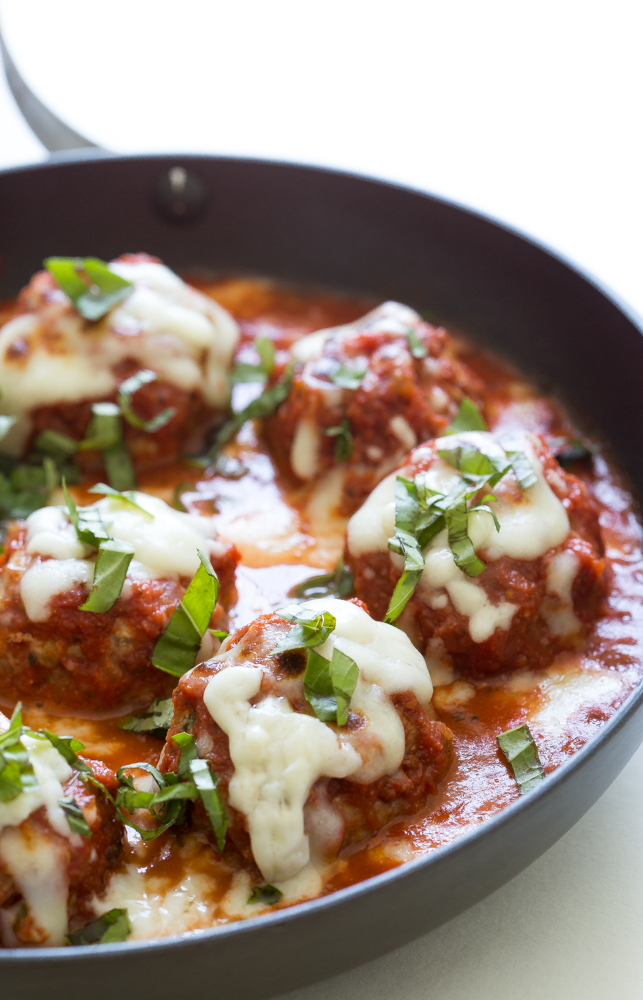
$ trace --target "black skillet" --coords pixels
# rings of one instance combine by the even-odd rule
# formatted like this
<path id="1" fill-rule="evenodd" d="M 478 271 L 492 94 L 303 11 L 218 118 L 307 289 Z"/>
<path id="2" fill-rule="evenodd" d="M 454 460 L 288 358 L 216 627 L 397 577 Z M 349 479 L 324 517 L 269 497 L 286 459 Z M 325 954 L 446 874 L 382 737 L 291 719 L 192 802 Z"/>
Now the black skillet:
<path id="1" fill-rule="evenodd" d="M 337 172 L 287 164 L 204 156 L 112 156 L 94 147 L 61 123 L 27 90 L 8 59 L 7 76 L 27 119 L 49 150 L 70 150 L 44 164 L 0 172 L 0 297 L 13 296 L 48 255 L 96 255 L 107 260 L 125 251 L 144 250 L 158 255 L 175 270 L 247 273 L 405 302 L 473 335 L 478 342 L 511 360 L 526 375 L 557 394 L 591 431 L 607 442 L 639 494 L 643 493 L 643 424 L 639 413 L 643 368 L 642 329 L 600 289 L 555 256 L 521 236 L 471 212 L 416 191 Z M 643 739 L 643 691 L 641 687 L 585 747 L 531 793 L 460 839 L 427 857 L 328 897 L 270 915 L 191 936 L 119 945 L 0 952 L 0 981 L 5 997 L 109 1000 L 131 990 L 162 1000 L 187 994 L 238 1000 L 267 997 L 335 974 L 399 946 L 458 914 L 512 878 L 559 839 L 603 793 Z"/>

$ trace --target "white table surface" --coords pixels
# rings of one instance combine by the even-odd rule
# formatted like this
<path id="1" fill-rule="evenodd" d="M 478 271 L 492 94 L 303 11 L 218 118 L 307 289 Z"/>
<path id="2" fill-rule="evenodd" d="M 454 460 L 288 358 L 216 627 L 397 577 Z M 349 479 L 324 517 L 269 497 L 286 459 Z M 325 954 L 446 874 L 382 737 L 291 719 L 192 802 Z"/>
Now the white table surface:
<path id="1" fill-rule="evenodd" d="M 574 260 L 638 312 L 643 314 L 643 144 L 641 126 L 643 67 L 640 50 L 643 9 L 635 0 L 542 0 L 538 5 L 499 0 L 396 0 L 330 0 L 318 5 L 292 0 L 200 0 L 113 0 L 107 5 L 74 0 L 0 0 L 5 35 L 28 82 L 72 127 L 116 151 L 199 151 L 251 155 L 338 166 L 404 182 L 472 206 L 530 234 Z M 404 948 L 349 973 L 289 995 L 292 1000 L 415 1000 L 438 996 L 456 1000 L 577 1000 L 643 998 L 643 753 L 641 749 L 607 793 L 568 835 L 511 883 L 463 915 Z M 21 120 L 3 79 L 0 83 L 0 167 L 40 160 L 45 153 Z"/>

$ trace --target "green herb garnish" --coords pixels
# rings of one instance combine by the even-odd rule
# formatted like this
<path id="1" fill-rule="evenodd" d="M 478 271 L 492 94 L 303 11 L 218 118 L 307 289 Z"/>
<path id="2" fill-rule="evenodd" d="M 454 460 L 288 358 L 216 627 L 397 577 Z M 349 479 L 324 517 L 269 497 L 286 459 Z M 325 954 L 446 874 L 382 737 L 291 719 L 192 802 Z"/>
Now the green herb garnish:
<path id="1" fill-rule="evenodd" d="M 525 724 L 496 736 L 497 742 L 507 760 L 519 788 L 520 793 L 524 794 L 536 786 L 544 777 L 544 772 L 540 761 L 536 744 L 527 724 Z"/>
<path id="2" fill-rule="evenodd" d="M 352 453 L 353 447 L 353 437 L 348 419 L 344 418 L 338 426 L 327 428 L 324 432 L 325 436 L 336 437 L 335 454 L 336 461 L 343 462 L 348 461 Z"/>
<path id="3" fill-rule="evenodd" d="M 84 946 L 98 944 L 116 943 L 125 941 L 132 931 L 126 908 L 113 908 L 94 921 L 85 926 L 82 930 L 67 935 L 67 944 L 74 946 Z"/>
<path id="4" fill-rule="evenodd" d="M 121 413 L 118 406 L 110 402 L 92 404 L 92 419 L 89 425 L 86 438 L 78 446 L 79 450 L 98 450 L 102 452 L 103 461 L 110 485 L 119 491 L 130 490 L 136 486 L 136 480 L 132 461 L 123 438 Z"/>
<path id="5" fill-rule="evenodd" d="M 74 737 L 66 736 L 61 737 L 46 729 L 40 729 L 36 735 L 46 738 L 62 757 L 75 769 L 80 772 L 93 773 L 91 767 L 84 761 L 79 758 L 76 754 L 84 749 L 84 745 Z"/>
<path id="6" fill-rule="evenodd" d="M 422 359 L 426 357 L 428 353 L 428 350 L 413 328 L 409 328 L 407 332 L 407 339 L 410 351 L 413 357 L 417 359 Z"/>
<path id="7" fill-rule="evenodd" d="M 288 596 L 305 600 L 326 596 L 342 598 L 351 594 L 354 588 L 354 582 L 352 574 L 345 564 L 342 556 L 338 561 L 336 568 L 333 572 L 312 577 L 293 587 L 289 592 Z"/>
<path id="8" fill-rule="evenodd" d="M 462 401 L 455 417 L 445 433 L 452 434 L 467 431 L 486 431 L 487 427 L 484 419 L 477 407 L 470 398 L 465 397 Z"/>
<path id="9" fill-rule="evenodd" d="M 96 258 L 76 258 L 50 257 L 44 261 L 44 266 L 52 275 L 61 289 L 69 298 L 77 310 L 85 319 L 94 322 L 100 319 L 114 306 L 124 299 L 131 291 L 133 284 L 109 269 L 108 263 Z"/>
<path id="10" fill-rule="evenodd" d="M 8 730 L 0 735 L 0 802 L 8 802 L 18 797 L 22 792 L 34 790 L 38 785 L 29 757 L 28 751 L 20 742 L 24 731 L 22 720 L 22 705 L 18 703 L 13 712 Z"/>
<path id="11" fill-rule="evenodd" d="M 348 719 L 348 707 L 359 677 L 359 670 L 355 661 L 335 647 L 330 661 L 311 648 L 308 652 L 308 662 L 304 676 L 304 695 L 311 705 L 318 719 L 323 722 L 334 722 L 339 726 L 345 725 Z"/>
<path id="12" fill-rule="evenodd" d="M 58 804 L 62 809 L 66 817 L 70 830 L 74 833 L 79 834 L 86 838 L 90 838 L 92 834 L 91 830 L 86 820 L 83 812 L 76 801 L 74 797 L 67 797 L 58 800 Z"/>
<path id="13" fill-rule="evenodd" d="M 304 648 L 311 648 L 322 644 L 334 629 L 336 625 L 336 618 L 329 612 L 318 612 L 305 608 L 300 608 L 293 612 L 283 610 L 278 612 L 281 617 L 294 624 L 290 630 L 271 651 L 271 655 L 277 655 L 290 650 Z"/>
<path id="14" fill-rule="evenodd" d="M 219 590 L 219 580 L 208 558 L 198 549 L 199 560 L 201 564 L 170 620 L 164 632 L 157 642 L 152 653 L 151 660 L 155 667 L 175 676 L 181 676 L 194 665 L 195 658 L 215 607 Z"/>
<path id="15" fill-rule="evenodd" d="M 135 551 L 133 546 L 117 539 L 112 539 L 101 542 L 95 564 L 93 584 L 89 595 L 84 604 L 80 605 L 79 609 L 87 612 L 106 613 L 114 606 L 120 596 L 129 566 Z"/>
<path id="16" fill-rule="evenodd" d="M 212 463 L 216 460 L 222 447 L 236 435 L 240 429 L 248 420 L 265 418 L 273 413 L 289 394 L 292 383 L 294 362 L 290 362 L 280 380 L 263 391 L 259 397 L 252 401 L 243 409 L 237 413 L 222 427 L 208 456 Z"/>
<path id="17" fill-rule="evenodd" d="M 156 381 L 158 377 L 157 373 L 151 370 L 142 370 L 121 383 L 118 390 L 118 402 L 122 416 L 131 426 L 149 433 L 154 433 L 163 427 L 172 419 L 176 412 L 175 408 L 171 407 L 166 408 L 149 421 L 145 421 L 133 411 L 131 397 L 144 385 Z"/>
<path id="18" fill-rule="evenodd" d="M 46 429 L 38 435 L 34 445 L 35 449 L 46 454 L 51 456 L 54 460 L 64 460 L 74 454 L 78 449 L 79 443 L 67 435 L 52 429 Z"/>
<path id="19" fill-rule="evenodd" d="M 171 698 L 154 700 L 146 712 L 136 715 L 132 715 L 119 724 L 119 728 L 125 731 L 137 733 L 144 733 L 164 740 L 171 725 L 173 716 L 173 703 Z"/>
<path id="20" fill-rule="evenodd" d="M 218 779 L 211 771 L 207 762 L 202 759 L 191 760 L 189 765 L 192 778 L 209 819 L 216 838 L 219 853 L 223 852 L 228 821 L 228 817 L 222 801 L 216 789 Z"/>
<path id="21" fill-rule="evenodd" d="M 337 367 L 330 375 L 332 382 L 339 387 L 351 390 L 355 390 L 359 388 L 367 372 L 367 369 L 358 369 L 350 367 L 340 363 Z"/>
<path id="22" fill-rule="evenodd" d="M 267 884 L 262 886 L 255 886 L 252 890 L 247 902 L 251 904 L 257 903 L 267 905 L 274 905 L 282 899 L 283 893 L 278 889 L 271 885 Z"/>
<path id="23" fill-rule="evenodd" d="M 133 491 L 119 491 L 108 485 L 103 483 L 97 483 L 87 491 L 92 494 L 101 494 L 119 500 L 135 509 L 149 519 L 153 521 L 154 515 L 139 504 L 134 500 L 135 494 Z"/>
<path id="24" fill-rule="evenodd" d="M 272 372 L 275 361 L 275 349 L 272 340 L 262 335 L 253 342 L 260 359 L 259 364 L 240 362 L 236 364 L 229 381 L 233 384 L 252 382 L 265 382 Z"/>

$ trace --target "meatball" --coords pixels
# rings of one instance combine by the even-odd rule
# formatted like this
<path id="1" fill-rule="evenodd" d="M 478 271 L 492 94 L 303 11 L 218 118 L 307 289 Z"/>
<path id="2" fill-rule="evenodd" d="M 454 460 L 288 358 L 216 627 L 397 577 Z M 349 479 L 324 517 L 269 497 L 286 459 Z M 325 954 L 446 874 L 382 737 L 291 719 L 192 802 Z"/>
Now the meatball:
<path id="1" fill-rule="evenodd" d="M 0 406 L 2 413 L 19 418 L 0 446 L 5 453 L 19 456 L 28 452 L 42 430 L 53 429 L 81 442 L 87 435 L 93 402 L 116 400 L 119 385 L 143 368 L 155 372 L 158 380 L 143 385 L 131 399 L 134 415 L 146 424 L 170 407 L 175 412 L 165 424 L 152 433 L 124 421 L 124 437 L 137 467 L 141 468 L 174 458 L 192 446 L 197 446 L 209 424 L 221 417 L 228 401 L 228 373 L 238 336 L 238 325 L 221 306 L 185 283 L 157 259 L 141 254 L 127 255 L 108 265 L 112 271 L 132 283 L 132 291 L 96 323 L 84 319 L 47 270 L 36 274 L 18 298 L 18 313 L 0 329 Z M 81 465 L 96 464 L 97 453 L 82 452 Z"/>
<path id="2" fill-rule="evenodd" d="M 115 866 L 120 854 L 123 826 L 106 794 L 97 786 L 84 780 L 49 741 L 22 734 L 21 741 L 36 782 L 13 799 L 0 801 L 0 942 L 6 947 L 25 945 L 62 945 L 67 933 L 82 927 L 95 917 L 90 900 L 103 890 L 108 873 Z M 105 788 L 114 790 L 117 777 L 103 765 L 86 761 Z M 5 731 L 10 723 L 0 715 L 0 731 Z M 67 817 L 75 812 L 76 824 Z"/>
<path id="3" fill-rule="evenodd" d="M 445 526 L 425 545 L 423 569 L 416 587 L 399 620 L 428 658 L 453 666 L 464 675 L 479 677 L 520 668 L 537 668 L 550 663 L 557 652 L 577 646 L 599 614 L 606 584 L 598 511 L 583 482 L 560 468 L 541 437 L 523 432 L 505 438 L 484 432 L 467 432 L 428 442 L 415 449 L 400 469 L 379 484 L 362 507 L 352 516 L 347 528 L 347 560 L 354 575 L 356 592 L 375 618 L 384 618 L 403 566 L 403 557 L 388 547 L 396 526 L 396 476 L 423 483 L 429 492 L 446 495 L 463 485 L 453 455 L 488 456 L 501 468 L 512 454 L 522 455 L 536 483 L 521 490 L 514 470 L 508 471 L 492 489 L 484 485 L 477 495 L 480 501 L 491 492 L 497 499 L 486 502 L 498 519 L 499 531 L 488 508 L 467 514 L 468 534 L 477 557 L 483 562 L 468 573 L 456 564 Z"/>
<path id="4" fill-rule="evenodd" d="M 168 696 L 173 685 L 171 677 L 153 666 L 149 657 L 200 564 L 198 550 L 205 552 L 220 577 L 221 590 L 211 623 L 216 629 L 225 624 L 225 609 L 233 598 L 237 550 L 216 540 L 212 518 L 178 512 L 157 498 L 139 492 L 133 495 L 137 507 L 117 496 L 105 497 L 92 506 L 77 508 L 81 519 L 97 518 L 110 536 L 135 548 L 120 595 L 109 612 L 92 612 L 81 609 L 93 580 L 96 550 L 79 540 L 66 507 L 45 507 L 33 513 L 24 521 L 10 524 L 0 567 L 0 686 L 5 697 L 45 703 L 50 709 L 103 711 L 147 705 L 156 697 Z"/>
<path id="5" fill-rule="evenodd" d="M 325 597 L 288 610 L 316 616 L 329 612 L 335 625 L 315 653 L 332 660 L 339 653 L 355 662 L 355 683 L 345 724 L 321 721 L 324 715 L 309 702 L 307 649 L 301 648 L 274 653 L 275 647 L 290 634 L 292 625 L 278 614 L 263 615 L 231 637 L 217 657 L 199 665 L 181 679 L 174 695 L 174 717 L 160 767 L 166 770 L 178 770 L 178 749 L 171 736 L 186 729 L 194 734 L 199 756 L 207 760 L 219 779 L 219 789 L 229 814 L 228 852 L 255 866 L 267 882 L 281 883 L 297 875 L 310 859 L 332 860 L 343 847 L 369 838 L 390 821 L 422 810 L 449 768 L 452 751 L 451 731 L 434 718 L 431 705 L 432 687 L 426 663 L 403 632 L 373 620 L 360 604 Z"/>
<path id="6" fill-rule="evenodd" d="M 464 395 L 479 399 L 480 384 L 475 376 L 457 357 L 446 330 L 429 326 L 409 307 L 388 301 L 352 324 L 311 334 L 294 344 L 293 355 L 296 363 L 292 388 L 286 400 L 265 423 L 265 432 L 278 462 L 302 481 L 312 480 L 341 463 L 345 463 L 343 502 L 346 513 L 352 513 L 384 475 L 391 471 L 417 442 L 444 432 Z"/>

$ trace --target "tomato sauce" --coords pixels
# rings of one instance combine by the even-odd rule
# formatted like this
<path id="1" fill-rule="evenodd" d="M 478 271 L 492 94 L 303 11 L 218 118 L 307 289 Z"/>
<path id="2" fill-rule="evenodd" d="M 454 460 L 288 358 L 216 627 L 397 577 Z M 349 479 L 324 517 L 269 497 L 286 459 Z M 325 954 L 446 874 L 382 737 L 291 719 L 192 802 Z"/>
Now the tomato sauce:
<path id="1" fill-rule="evenodd" d="M 573 466 L 601 508 L 600 521 L 611 578 L 607 608 L 581 649 L 560 654 L 542 670 L 468 680 L 448 674 L 434 677 L 434 707 L 438 718 L 454 732 L 453 767 L 421 815 L 391 824 L 365 845 L 354 845 L 323 870 L 307 874 L 277 906 L 285 906 L 347 886 L 433 851 L 480 823 L 519 797 L 518 788 L 496 743 L 496 735 L 527 721 L 536 741 L 544 771 L 549 774 L 595 735 L 641 680 L 643 660 L 643 559 L 632 499 L 601 454 Z M 292 587 L 313 575 L 331 570 L 342 552 L 346 519 L 337 511 L 341 481 L 327 483 L 323 495 L 312 485 L 303 486 L 276 469 L 256 426 L 246 425 L 225 452 L 248 470 L 239 479 L 204 474 L 187 462 L 176 462 L 141 475 L 139 488 L 171 503 L 178 494 L 186 509 L 214 515 L 221 538 L 235 544 L 241 555 L 236 578 L 237 595 L 230 609 L 230 631 L 286 604 Z M 157 936 L 205 928 L 255 915 L 270 908 L 248 902 L 247 874 L 230 868 L 198 832 L 186 834 L 177 829 L 146 845 L 129 830 L 124 855 L 105 897 L 129 908 L 135 937 Z M 265 281 L 228 279 L 215 282 L 192 282 L 231 311 L 243 330 L 236 359 L 249 361 L 248 346 L 259 334 L 271 338 L 282 361 L 293 340 L 309 332 L 357 319 L 374 303 L 278 288 Z M 560 408 L 499 362 L 462 342 L 457 349 L 485 385 L 484 402 L 493 429 L 520 427 L 550 436 L 569 434 L 570 427 Z M 116 719 L 54 717 L 31 705 L 27 712 L 27 723 L 78 737 L 85 745 L 85 755 L 104 762 L 112 769 L 139 761 L 156 763 L 163 743 L 153 737 L 122 731 Z M 79 504 L 94 500 L 87 492 L 91 477 L 73 492 Z M 253 393 L 253 387 L 241 385 L 234 392 Z"/>

